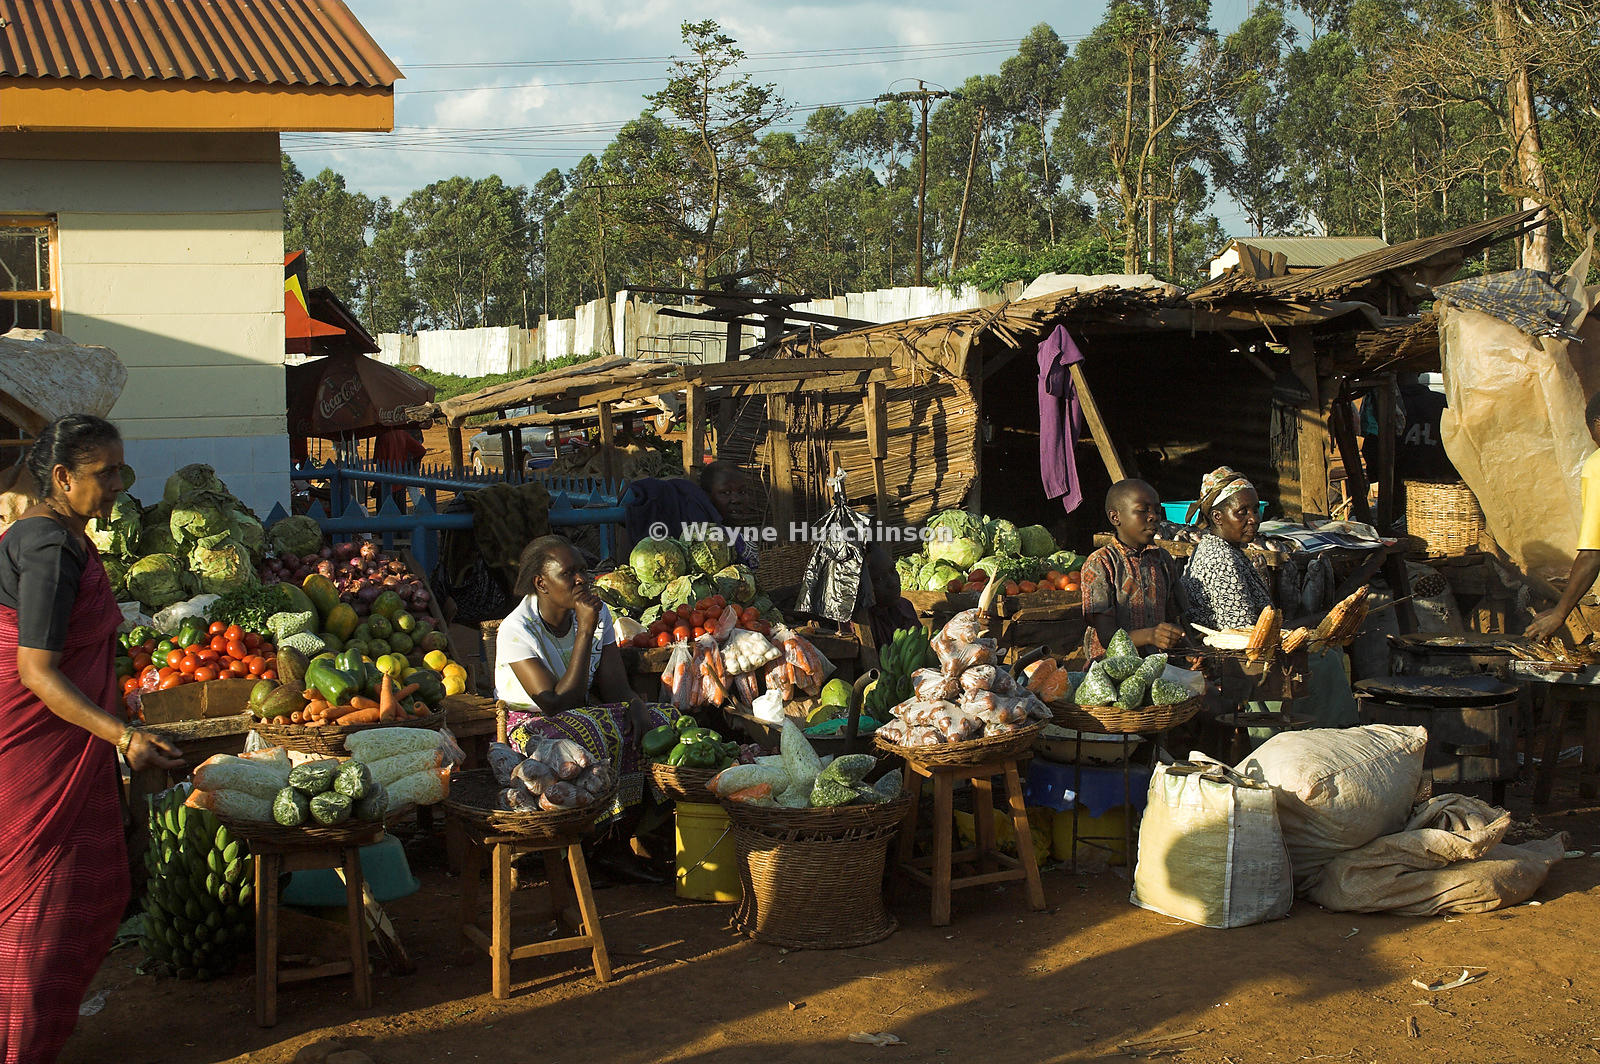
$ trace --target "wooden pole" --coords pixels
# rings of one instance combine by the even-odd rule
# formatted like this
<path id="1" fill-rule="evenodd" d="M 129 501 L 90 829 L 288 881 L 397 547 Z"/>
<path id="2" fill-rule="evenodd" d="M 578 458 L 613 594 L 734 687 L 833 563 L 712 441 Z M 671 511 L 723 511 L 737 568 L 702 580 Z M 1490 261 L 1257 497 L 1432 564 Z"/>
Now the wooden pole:
<path id="1" fill-rule="evenodd" d="M 602 470 L 605 481 L 608 486 L 612 485 L 615 481 L 614 426 L 611 403 L 603 402 L 598 405 L 599 434 L 602 451 Z"/>
<path id="2" fill-rule="evenodd" d="M 887 457 L 887 437 L 888 433 L 886 387 L 883 382 L 873 382 L 868 385 L 865 410 L 868 446 L 872 461 L 876 516 L 880 523 L 886 523 L 888 518 L 888 506 L 885 461 Z"/>
<path id="3" fill-rule="evenodd" d="M 774 523 L 785 537 L 794 514 L 792 459 L 788 431 L 788 398 L 778 395 L 768 395 L 767 400 L 769 440 L 772 448 L 771 468 L 772 482 L 772 500 Z"/>
<path id="4" fill-rule="evenodd" d="M 1126 479 L 1128 475 L 1107 429 L 1080 362 L 1071 365 L 1070 372 L 1084 417 L 1109 475 L 1113 483 Z"/>
<path id="5" fill-rule="evenodd" d="M 1368 485 L 1355 431 L 1355 415 L 1351 401 L 1346 395 L 1342 395 L 1332 403 L 1329 420 L 1345 472 L 1345 483 L 1351 499 L 1351 514 L 1357 520 L 1370 524 L 1373 518 L 1368 496 Z"/>
<path id="6" fill-rule="evenodd" d="M 976 155 L 981 133 L 986 117 L 986 109 L 980 105 L 973 135 L 972 144 L 969 155 L 969 164 L 966 174 L 962 198 L 958 216 L 958 221 L 950 259 L 950 273 L 952 277 L 956 269 L 964 230 L 964 225 L 974 172 Z"/>
<path id="7" fill-rule="evenodd" d="M 459 477 L 463 475 L 465 464 L 463 423 L 459 421 L 448 422 L 447 431 L 452 467 L 454 476 Z"/>
<path id="8" fill-rule="evenodd" d="M 704 439 L 705 397 L 703 385 L 689 385 L 686 390 L 685 416 L 686 434 L 684 445 L 684 459 L 686 470 L 691 476 L 696 474 L 704 463 L 705 453 Z"/>
<path id="9" fill-rule="evenodd" d="M 1290 352 L 1290 368 L 1308 394 L 1298 413 L 1298 447 L 1301 509 L 1303 516 L 1328 516 L 1327 426 L 1320 398 L 1315 352 L 1312 337 L 1306 329 L 1284 329 L 1285 342 Z"/>
<path id="10" fill-rule="evenodd" d="M 1396 457 L 1394 403 L 1394 378 L 1391 373 L 1380 377 L 1378 389 L 1371 394 L 1368 401 L 1377 403 L 1376 414 L 1378 429 L 1377 449 L 1378 471 L 1378 497 L 1375 517 L 1380 534 L 1387 534 L 1394 524 L 1396 517 L 1396 487 L 1395 464 Z"/>

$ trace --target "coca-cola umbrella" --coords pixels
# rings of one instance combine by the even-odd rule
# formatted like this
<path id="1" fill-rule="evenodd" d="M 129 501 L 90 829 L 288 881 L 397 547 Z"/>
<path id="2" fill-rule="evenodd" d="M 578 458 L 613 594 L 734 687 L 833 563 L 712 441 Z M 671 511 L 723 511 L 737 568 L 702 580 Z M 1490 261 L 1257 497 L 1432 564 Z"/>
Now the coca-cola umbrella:
<path id="1" fill-rule="evenodd" d="M 403 371 L 358 353 L 337 353 L 287 368 L 288 430 L 291 436 L 333 439 L 372 436 L 385 428 L 408 424 L 407 409 L 433 402 L 436 389 Z"/>

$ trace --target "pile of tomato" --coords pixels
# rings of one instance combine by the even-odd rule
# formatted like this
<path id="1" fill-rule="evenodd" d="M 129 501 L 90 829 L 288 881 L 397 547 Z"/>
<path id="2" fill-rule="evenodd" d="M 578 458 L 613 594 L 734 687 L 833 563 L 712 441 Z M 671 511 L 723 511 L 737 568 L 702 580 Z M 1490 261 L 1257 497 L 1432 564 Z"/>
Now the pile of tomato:
<path id="1" fill-rule="evenodd" d="M 637 648 L 666 647 L 681 640 L 691 640 L 714 628 L 726 610 L 738 610 L 739 616 L 736 626 L 770 637 L 771 626 L 761 619 L 760 612 L 752 607 L 728 603 L 725 597 L 719 594 L 701 600 L 693 605 L 683 605 L 672 611 L 666 611 L 644 631 L 632 639 L 631 645 Z"/>
<path id="2" fill-rule="evenodd" d="M 207 640 L 185 648 L 177 646 L 170 640 L 148 640 L 131 651 L 126 659 L 119 658 L 119 685 L 123 696 L 138 690 L 168 690 L 185 684 L 232 678 L 276 678 L 276 647 L 260 635 L 218 621 L 209 625 Z"/>

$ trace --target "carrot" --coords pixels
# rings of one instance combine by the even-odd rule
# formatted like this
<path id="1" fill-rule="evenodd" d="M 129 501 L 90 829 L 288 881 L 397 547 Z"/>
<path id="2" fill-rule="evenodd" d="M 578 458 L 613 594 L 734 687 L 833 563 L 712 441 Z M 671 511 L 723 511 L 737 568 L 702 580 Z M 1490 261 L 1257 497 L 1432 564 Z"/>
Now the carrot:
<path id="1" fill-rule="evenodd" d="M 301 693 L 308 702 L 313 701 L 322 700 L 322 695 L 314 689 L 308 688 Z"/>
<path id="2" fill-rule="evenodd" d="M 419 684 L 413 683 L 400 688 L 394 693 L 397 700 L 402 700 L 416 693 L 420 688 Z"/>
<path id="3" fill-rule="evenodd" d="M 360 696 L 355 696 L 350 699 L 349 704 L 350 708 L 365 710 L 369 709 L 374 710 L 381 709 L 380 703 L 376 700 Z"/>
<path id="4" fill-rule="evenodd" d="M 291 723 L 300 724 L 304 722 L 304 712 L 301 710 L 296 710 L 291 713 L 290 718 Z"/>
<path id="5" fill-rule="evenodd" d="M 308 702 L 302 714 L 308 718 L 314 716 L 325 715 L 330 707 L 328 702 L 319 697 Z"/>
<path id="6" fill-rule="evenodd" d="M 337 719 L 338 725 L 346 725 L 370 723 L 376 723 L 380 721 L 380 711 L 376 708 L 358 709 L 347 713 Z"/>
<path id="7" fill-rule="evenodd" d="M 391 677 L 385 674 L 382 680 L 379 693 L 379 716 L 381 721 L 392 721 L 400 719 L 400 711 Z"/>
<path id="8" fill-rule="evenodd" d="M 433 711 L 426 705 L 420 702 L 414 704 L 413 708 L 410 715 L 416 718 L 420 718 L 427 717 Z"/>

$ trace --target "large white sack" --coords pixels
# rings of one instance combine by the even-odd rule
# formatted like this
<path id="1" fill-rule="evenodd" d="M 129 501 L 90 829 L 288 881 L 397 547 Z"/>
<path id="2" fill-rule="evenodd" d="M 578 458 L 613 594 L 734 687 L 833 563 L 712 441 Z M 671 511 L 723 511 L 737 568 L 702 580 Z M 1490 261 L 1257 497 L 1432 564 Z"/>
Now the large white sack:
<path id="1" fill-rule="evenodd" d="M 1278 817 L 1291 859 L 1296 889 L 1303 894 L 1315 886 L 1324 865 L 1335 857 L 1404 827 L 1418 791 L 1427 736 L 1425 728 L 1371 725 L 1355 728 L 1283 732 L 1269 739 L 1236 768 L 1241 775 L 1270 785 L 1276 797 Z"/>
<path id="2" fill-rule="evenodd" d="M 1385 836 L 1329 861 L 1308 897 L 1330 910 L 1366 912 L 1387 911 L 1410 916 L 1485 912 L 1526 901 L 1544 884 L 1552 866 L 1563 858 L 1567 840 L 1561 835 L 1521 845 L 1503 844 L 1511 815 L 1476 798 L 1447 793 L 1417 807 L 1403 831 Z"/>
<path id="3" fill-rule="evenodd" d="M 1242 778 L 1222 764 L 1180 763 L 1155 767 L 1139 831 L 1138 856 L 1130 900 L 1138 906 L 1196 924 L 1222 928 L 1243 926 L 1287 915 L 1295 897 L 1289 860 L 1274 808 L 1274 795 L 1268 786 Z"/>

